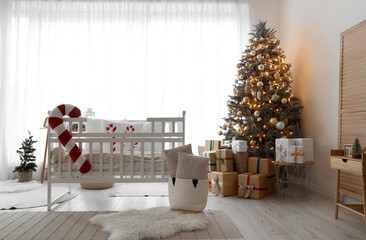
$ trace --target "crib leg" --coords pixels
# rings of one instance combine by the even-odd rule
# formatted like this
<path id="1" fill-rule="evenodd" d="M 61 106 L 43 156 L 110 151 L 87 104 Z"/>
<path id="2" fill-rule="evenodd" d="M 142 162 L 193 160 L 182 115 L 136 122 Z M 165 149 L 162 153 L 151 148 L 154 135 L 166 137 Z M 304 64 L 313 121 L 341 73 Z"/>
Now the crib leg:
<path id="1" fill-rule="evenodd" d="M 71 194 L 71 183 L 69 183 L 69 194 Z"/>
<path id="2" fill-rule="evenodd" d="M 47 171 L 48 175 L 48 182 L 47 197 L 47 211 L 50 211 L 51 209 L 51 183 L 49 171 Z"/>

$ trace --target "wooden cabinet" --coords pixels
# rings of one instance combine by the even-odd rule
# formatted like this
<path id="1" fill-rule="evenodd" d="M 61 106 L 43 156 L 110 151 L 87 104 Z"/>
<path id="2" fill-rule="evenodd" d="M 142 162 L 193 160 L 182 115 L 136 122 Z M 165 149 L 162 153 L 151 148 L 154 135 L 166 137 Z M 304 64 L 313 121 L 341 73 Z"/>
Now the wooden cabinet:
<path id="1" fill-rule="evenodd" d="M 345 156 L 343 150 L 331 150 L 330 157 L 330 167 L 337 170 L 336 181 L 335 208 L 335 212 L 334 216 L 337 220 L 338 216 L 338 207 L 344 208 L 364 217 L 365 227 L 366 229 L 366 204 L 365 206 L 366 198 L 366 164 L 365 166 L 366 158 L 366 154 L 362 154 L 362 159 L 357 159 Z M 344 204 L 339 201 L 339 192 L 357 198 L 362 199 L 363 204 Z"/>

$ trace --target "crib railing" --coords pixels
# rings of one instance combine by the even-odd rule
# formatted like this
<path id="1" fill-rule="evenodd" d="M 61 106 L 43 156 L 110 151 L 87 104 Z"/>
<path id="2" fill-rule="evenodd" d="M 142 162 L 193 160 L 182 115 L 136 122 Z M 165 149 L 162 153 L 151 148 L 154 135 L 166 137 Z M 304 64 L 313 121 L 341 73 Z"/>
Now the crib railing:
<path id="1" fill-rule="evenodd" d="M 49 159 L 48 164 L 49 168 L 48 175 L 49 182 L 66 182 L 68 183 L 77 182 L 151 182 L 166 181 L 169 175 L 162 152 L 166 149 L 177 147 L 185 144 L 185 110 L 182 117 L 172 118 L 147 118 L 146 122 L 151 123 L 151 132 L 143 133 L 97 133 L 83 132 L 83 124 L 88 120 L 85 118 L 64 118 L 64 122 L 71 133 L 78 146 L 83 149 L 88 145 L 89 161 L 92 165 L 92 170 L 85 174 L 81 174 L 75 166 L 70 157 L 68 157 L 66 169 L 61 157 L 62 153 L 62 148 L 57 137 L 53 132 L 49 136 Z M 58 147 L 57 158 L 57 163 L 51 166 L 51 149 Z M 139 154 L 140 161 L 134 161 L 136 160 L 134 144 L 136 142 L 141 145 L 140 156 Z M 99 162 L 94 161 L 93 156 L 96 152 L 93 147 L 96 143 L 99 148 Z M 104 169 L 104 164 L 107 165 L 104 158 L 106 154 L 109 154 L 109 169 Z M 77 132 L 72 132 L 72 128 L 73 124 L 77 124 L 78 128 Z M 151 144 L 151 152 L 145 151 L 146 144 Z M 156 124 L 161 124 L 161 131 L 157 132 Z M 119 152 L 113 152 L 113 147 L 120 148 Z M 106 145 L 109 147 L 109 152 L 103 151 Z M 124 146 L 126 143 L 130 143 L 129 150 Z M 148 153 L 150 160 L 145 162 Z M 134 167 L 139 162 L 138 170 Z M 130 152 L 129 156 L 123 153 Z M 125 165 L 129 168 L 125 170 Z M 115 161 L 117 157 L 119 161 Z"/>

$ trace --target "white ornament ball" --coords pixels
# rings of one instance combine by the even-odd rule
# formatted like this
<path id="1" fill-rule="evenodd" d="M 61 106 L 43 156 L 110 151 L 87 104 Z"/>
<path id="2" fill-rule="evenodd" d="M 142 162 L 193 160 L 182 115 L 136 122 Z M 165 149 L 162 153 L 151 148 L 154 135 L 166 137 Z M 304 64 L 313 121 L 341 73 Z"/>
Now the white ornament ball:
<path id="1" fill-rule="evenodd" d="M 256 51 L 252 50 L 250 53 L 251 56 L 254 56 L 256 53 Z"/>
<path id="2" fill-rule="evenodd" d="M 257 99 L 260 100 L 261 100 L 262 95 L 260 90 L 259 92 L 258 90 L 257 95 Z"/>
<path id="3" fill-rule="evenodd" d="M 285 127 L 285 123 L 281 121 L 277 122 L 276 126 L 278 130 L 283 130 Z"/>
<path id="4" fill-rule="evenodd" d="M 262 71 L 263 69 L 264 71 L 264 65 L 262 64 L 261 63 L 258 67 L 258 69 Z"/>
<path id="5" fill-rule="evenodd" d="M 272 94 L 271 100 L 273 101 L 277 101 L 279 99 L 279 95 L 275 94 L 273 96 Z"/>
<path id="6" fill-rule="evenodd" d="M 288 102 L 287 98 L 283 98 L 282 100 L 281 98 L 281 103 L 284 104 L 286 104 Z"/>
<path id="7" fill-rule="evenodd" d="M 257 60 L 261 60 L 262 58 L 262 56 L 261 55 L 257 55 Z"/>
<path id="8" fill-rule="evenodd" d="M 245 78 L 244 77 L 241 73 L 239 76 L 240 81 L 241 80 Z"/>
<path id="9" fill-rule="evenodd" d="M 264 82 L 261 81 L 257 82 L 257 86 L 260 87 L 264 86 L 263 85 L 263 83 Z"/>
<path id="10" fill-rule="evenodd" d="M 280 74 L 277 72 L 272 76 L 276 79 L 280 78 Z"/>

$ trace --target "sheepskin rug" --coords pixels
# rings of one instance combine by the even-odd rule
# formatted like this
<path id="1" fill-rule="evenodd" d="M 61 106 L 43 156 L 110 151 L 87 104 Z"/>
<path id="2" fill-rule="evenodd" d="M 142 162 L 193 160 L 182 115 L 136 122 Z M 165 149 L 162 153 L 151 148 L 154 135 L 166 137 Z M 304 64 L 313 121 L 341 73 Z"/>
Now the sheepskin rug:
<path id="1" fill-rule="evenodd" d="M 147 238 L 152 239 L 158 239 L 170 237 L 181 231 L 191 231 L 205 229 L 209 223 L 205 213 L 186 214 L 179 212 L 174 212 L 168 207 L 157 207 L 143 210 L 128 210 L 117 213 L 98 215 L 88 220 L 92 223 L 102 226 L 104 231 L 110 233 L 109 240 L 122 240 L 143 239 Z"/>

